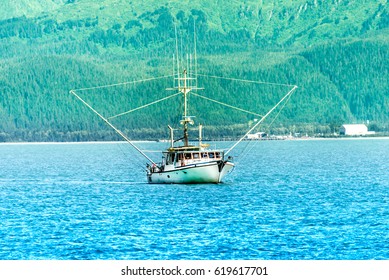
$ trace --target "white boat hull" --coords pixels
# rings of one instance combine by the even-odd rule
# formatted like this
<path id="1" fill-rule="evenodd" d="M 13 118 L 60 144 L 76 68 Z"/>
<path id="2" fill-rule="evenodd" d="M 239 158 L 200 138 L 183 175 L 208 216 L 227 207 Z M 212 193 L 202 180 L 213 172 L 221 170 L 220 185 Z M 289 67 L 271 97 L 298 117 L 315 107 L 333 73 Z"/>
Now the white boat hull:
<path id="1" fill-rule="evenodd" d="M 184 167 L 180 167 L 173 170 L 156 172 L 148 173 L 148 182 L 158 184 L 186 184 L 209 183 L 220 183 L 225 175 L 227 175 L 233 169 L 234 165 L 232 162 L 215 161 L 211 162 L 189 165 Z"/>

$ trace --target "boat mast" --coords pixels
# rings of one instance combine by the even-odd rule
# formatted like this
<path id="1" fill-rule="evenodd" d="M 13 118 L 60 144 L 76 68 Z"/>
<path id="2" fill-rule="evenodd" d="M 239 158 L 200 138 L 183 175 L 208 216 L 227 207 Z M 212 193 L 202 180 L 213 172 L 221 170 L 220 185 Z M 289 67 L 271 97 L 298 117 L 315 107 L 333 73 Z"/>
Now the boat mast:
<path id="1" fill-rule="evenodd" d="M 184 102 L 184 108 L 183 117 L 180 123 L 183 126 L 184 134 L 183 138 L 184 142 L 184 147 L 189 146 L 189 139 L 188 130 L 189 132 L 188 124 L 194 125 L 194 121 L 192 120 L 191 116 L 188 116 L 188 94 L 193 90 L 201 90 L 204 88 L 198 88 L 197 83 L 197 72 L 196 49 L 195 52 L 195 59 L 194 66 L 195 74 L 194 72 L 195 77 L 188 77 L 188 72 L 189 70 L 189 75 L 193 75 L 192 55 L 187 56 L 187 65 L 188 70 L 186 69 L 183 70 L 183 75 L 181 75 L 180 65 L 183 66 L 185 62 L 180 62 L 179 50 L 178 45 L 178 37 L 177 28 L 175 25 L 176 47 L 176 53 L 175 57 L 177 61 L 176 62 L 177 72 L 176 76 L 177 82 L 177 87 L 169 89 L 167 90 L 177 90 L 183 94 Z M 194 83 L 190 80 L 195 80 Z M 195 49 L 196 47 L 196 41 L 195 44 Z M 193 38 L 196 39 L 196 37 Z"/>
<path id="2" fill-rule="evenodd" d="M 183 118 L 180 123 L 183 125 L 184 131 L 184 146 L 189 146 L 188 126 L 188 124 L 192 124 L 194 123 L 190 116 L 188 116 L 188 111 L 187 96 L 191 89 L 191 88 L 187 86 L 187 80 L 188 80 L 187 76 L 187 72 L 185 69 L 183 72 L 183 79 L 182 77 L 183 83 L 183 87 L 180 87 L 181 83 L 179 78 L 179 91 L 183 93 L 184 99 L 184 113 Z"/>

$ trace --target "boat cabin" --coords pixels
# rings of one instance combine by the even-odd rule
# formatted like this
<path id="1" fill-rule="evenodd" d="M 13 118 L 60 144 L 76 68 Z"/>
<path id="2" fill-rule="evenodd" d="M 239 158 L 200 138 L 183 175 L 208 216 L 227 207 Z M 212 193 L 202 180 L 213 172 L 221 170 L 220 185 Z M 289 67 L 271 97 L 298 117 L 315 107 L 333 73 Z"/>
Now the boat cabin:
<path id="1" fill-rule="evenodd" d="M 221 160 L 223 157 L 223 151 L 215 150 L 217 151 L 170 151 L 164 152 L 163 163 L 165 169 L 171 167 L 173 168 L 186 166 L 192 164 L 215 161 Z"/>

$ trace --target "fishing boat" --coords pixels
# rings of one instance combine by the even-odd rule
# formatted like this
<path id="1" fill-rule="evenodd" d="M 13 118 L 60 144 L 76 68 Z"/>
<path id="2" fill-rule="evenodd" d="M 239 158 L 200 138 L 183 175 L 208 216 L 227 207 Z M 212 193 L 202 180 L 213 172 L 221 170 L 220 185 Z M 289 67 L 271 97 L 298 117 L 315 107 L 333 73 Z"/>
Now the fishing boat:
<path id="1" fill-rule="evenodd" d="M 223 150 L 208 149 L 209 145 L 202 143 L 202 126 L 199 124 L 199 138 L 197 145 L 190 145 L 189 140 L 188 126 L 194 124 L 192 117 L 188 116 L 187 107 L 188 109 L 187 97 L 190 92 L 199 88 L 189 85 L 188 81 L 193 78 L 187 76 L 187 70 L 184 70 L 182 78 L 177 78 L 178 86 L 174 89 L 183 94 L 183 100 L 184 108 L 183 117 L 180 123 L 183 127 L 183 137 L 179 140 L 183 140 L 183 145 L 179 146 L 175 146 L 174 129 L 169 125 L 170 135 L 170 146 L 167 150 L 163 152 L 162 163 L 157 165 L 155 164 L 147 164 L 147 177 L 149 183 L 182 183 L 186 184 L 195 183 L 220 183 L 224 177 L 235 167 L 231 157 L 226 158 Z"/>
<path id="2" fill-rule="evenodd" d="M 146 171 L 148 183 L 155 184 L 185 184 L 208 183 L 221 183 L 227 174 L 233 170 L 235 165 L 232 157 L 228 154 L 255 129 L 283 102 L 294 92 L 297 86 L 293 86 L 289 91 L 279 102 L 256 122 L 247 132 L 228 149 L 210 149 L 208 144 L 202 142 L 202 125 L 199 125 L 198 132 L 198 140 L 196 144 L 190 143 L 189 138 L 189 126 L 194 124 L 193 116 L 188 116 L 188 95 L 191 94 L 201 97 L 202 96 L 195 92 L 204 89 L 197 87 L 197 64 L 189 69 L 196 68 L 188 72 L 185 68 L 181 72 L 178 54 L 176 58 L 177 62 L 173 75 L 175 82 L 174 87 L 167 90 L 175 90 L 174 94 L 156 101 L 141 106 L 123 113 L 110 117 L 105 117 L 81 97 L 78 93 L 84 91 L 92 89 L 105 88 L 111 86 L 116 86 L 119 84 L 72 90 L 69 92 L 73 95 L 90 109 L 142 155 L 147 160 Z M 176 140 L 174 136 L 174 129 L 169 125 L 170 134 L 169 147 L 164 151 L 162 151 L 162 161 L 158 163 L 155 162 L 120 130 L 112 124 L 111 119 L 155 104 L 159 102 L 178 95 L 181 95 L 183 103 L 183 111 L 182 118 L 180 122 L 184 134 Z M 247 113 L 251 112 L 206 97 L 202 97 L 210 101 Z M 141 81 L 154 80 L 152 78 Z M 191 62 L 186 65 L 193 65 Z M 140 81 L 135 81 L 131 83 L 136 83 Z M 122 83 L 127 84 L 132 82 Z"/>

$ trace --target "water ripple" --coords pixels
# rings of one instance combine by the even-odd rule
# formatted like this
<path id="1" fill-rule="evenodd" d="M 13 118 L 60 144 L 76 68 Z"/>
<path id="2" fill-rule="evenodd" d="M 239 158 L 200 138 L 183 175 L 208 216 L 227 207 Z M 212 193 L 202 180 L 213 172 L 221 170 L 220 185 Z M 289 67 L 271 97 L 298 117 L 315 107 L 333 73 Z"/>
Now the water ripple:
<path id="1" fill-rule="evenodd" d="M 0 145 L 0 152 L 8 161 L 0 161 L 0 222 L 0 259 L 225 259 L 389 259 L 389 162 L 389 140 L 373 140 L 368 141 L 295 141 L 261 142 L 223 184 L 213 185 L 148 185 L 144 174 L 111 144 L 79 145 Z"/>

